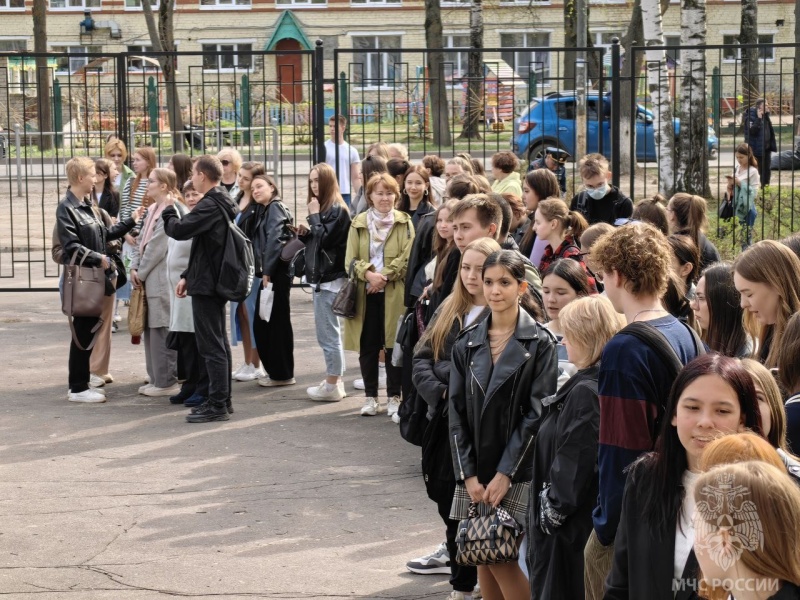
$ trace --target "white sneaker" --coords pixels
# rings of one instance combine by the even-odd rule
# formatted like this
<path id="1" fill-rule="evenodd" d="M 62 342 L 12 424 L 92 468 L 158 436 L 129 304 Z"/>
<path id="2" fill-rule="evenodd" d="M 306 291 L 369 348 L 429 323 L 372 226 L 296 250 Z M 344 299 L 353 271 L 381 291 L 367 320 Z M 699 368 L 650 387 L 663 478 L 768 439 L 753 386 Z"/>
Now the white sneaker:
<path id="1" fill-rule="evenodd" d="M 102 388 L 106 383 L 105 379 L 99 376 L 94 374 L 90 374 L 89 386 L 92 388 Z"/>
<path id="2" fill-rule="evenodd" d="M 393 417 L 397 414 L 401 401 L 399 396 L 394 396 L 389 399 L 387 405 L 387 414 L 389 417 Z"/>
<path id="3" fill-rule="evenodd" d="M 117 323 L 121 322 L 122 319 L 120 314 L 119 313 L 115 313 L 113 317 L 113 322 Z"/>
<path id="4" fill-rule="evenodd" d="M 445 542 L 443 542 L 430 554 L 411 560 L 406 563 L 406 567 L 410 572 L 420 574 L 450 574 L 450 556 Z"/>
<path id="5" fill-rule="evenodd" d="M 101 376 L 105 383 L 113 383 L 114 379 L 112 378 L 114 377 L 109 374 L 106 374 Z"/>
<path id="6" fill-rule="evenodd" d="M 89 389 L 79 393 L 68 392 L 68 401 L 82 403 L 101 403 L 106 402 L 106 396 L 92 389 Z"/>
<path id="7" fill-rule="evenodd" d="M 254 372 L 255 374 L 255 379 L 259 379 L 267 376 L 266 372 L 262 366 L 257 367 Z"/>
<path id="8" fill-rule="evenodd" d="M 273 380 L 266 375 L 258 379 L 258 385 L 265 387 L 274 387 L 294 385 L 297 379 L 293 378 L 286 380 Z"/>
<path id="9" fill-rule="evenodd" d="M 454 590 L 450 594 L 447 598 L 447 600 L 473 600 L 473 596 Z"/>
<path id="10" fill-rule="evenodd" d="M 139 394 L 144 395 L 146 391 L 147 390 L 152 387 L 154 387 L 152 384 L 148 383 L 138 388 L 138 392 Z"/>
<path id="11" fill-rule="evenodd" d="M 360 416 L 374 416 L 381 412 L 381 407 L 379 402 L 377 398 L 367 397 L 365 400 L 365 402 L 360 411 Z"/>
<path id="12" fill-rule="evenodd" d="M 149 375 L 145 375 L 144 379 L 144 383 L 146 384 L 150 384 L 151 383 Z"/>
<path id="13" fill-rule="evenodd" d="M 365 390 L 364 378 L 359 378 L 354 381 L 353 386 L 356 390 Z"/>
<path id="14" fill-rule="evenodd" d="M 382 390 L 387 388 L 387 382 L 385 368 L 380 367 L 379 372 L 379 376 L 378 389 Z M 365 390 L 364 378 L 359 378 L 354 381 L 353 385 L 355 389 L 360 390 Z"/>
<path id="15" fill-rule="evenodd" d="M 391 421 L 396 424 L 400 424 L 400 420 L 401 421 L 399 413 L 396 413 L 391 416 Z"/>
<path id="16" fill-rule="evenodd" d="M 252 381 L 258 378 L 255 367 L 251 364 L 247 364 L 235 375 L 233 377 L 234 380 L 242 382 Z"/>
<path id="17" fill-rule="evenodd" d="M 344 398 L 346 395 L 343 382 L 339 381 L 335 384 L 329 384 L 324 380 L 317 386 L 307 388 L 307 395 L 313 400 L 327 402 L 337 402 Z"/>
<path id="18" fill-rule="evenodd" d="M 243 363 L 233 371 L 232 372 L 232 378 L 234 378 L 247 367 L 250 366 L 246 363 Z"/>
<path id="19" fill-rule="evenodd" d="M 171 396 L 175 395 L 179 393 L 181 389 L 180 385 L 176 383 L 169 387 L 164 387 L 162 388 L 154 386 L 151 386 L 144 390 L 143 395 L 150 397 L 154 397 Z"/>

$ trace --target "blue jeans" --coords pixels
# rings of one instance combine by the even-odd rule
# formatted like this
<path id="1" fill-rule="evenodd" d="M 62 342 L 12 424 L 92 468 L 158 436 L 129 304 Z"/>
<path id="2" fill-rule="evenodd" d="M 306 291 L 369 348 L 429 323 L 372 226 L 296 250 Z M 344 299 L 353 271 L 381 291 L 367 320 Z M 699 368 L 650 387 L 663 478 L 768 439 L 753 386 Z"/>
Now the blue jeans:
<path id="1" fill-rule="evenodd" d="M 747 214 L 744 220 L 740 220 L 739 222 L 742 229 L 741 240 L 741 246 L 743 250 L 751 245 L 754 226 L 757 216 L 757 211 L 755 207 L 752 207 Z"/>
<path id="2" fill-rule="evenodd" d="M 314 290 L 313 296 L 316 336 L 323 353 L 326 366 L 326 375 L 339 377 L 343 375 L 345 367 L 343 345 L 341 337 L 341 327 L 339 319 L 332 311 L 332 305 L 337 293 L 326 290 Z"/>

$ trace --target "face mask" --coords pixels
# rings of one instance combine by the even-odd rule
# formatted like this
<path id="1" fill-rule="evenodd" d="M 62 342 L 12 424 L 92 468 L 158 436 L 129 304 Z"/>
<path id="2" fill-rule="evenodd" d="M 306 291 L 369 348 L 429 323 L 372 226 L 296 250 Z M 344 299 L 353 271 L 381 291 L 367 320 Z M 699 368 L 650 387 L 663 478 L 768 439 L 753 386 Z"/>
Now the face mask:
<path id="1" fill-rule="evenodd" d="M 587 190 L 588 195 L 592 198 L 598 200 L 602 199 L 608 192 L 608 185 L 603 183 L 603 186 L 595 189 Z"/>

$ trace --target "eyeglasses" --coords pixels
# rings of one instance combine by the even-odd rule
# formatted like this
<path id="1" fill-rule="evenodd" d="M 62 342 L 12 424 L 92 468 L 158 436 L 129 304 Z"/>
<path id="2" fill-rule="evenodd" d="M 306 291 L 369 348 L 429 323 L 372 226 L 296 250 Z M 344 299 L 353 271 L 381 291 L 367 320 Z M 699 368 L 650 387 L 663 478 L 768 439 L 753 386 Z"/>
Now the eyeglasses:
<path id="1" fill-rule="evenodd" d="M 220 160 L 221 164 L 224 166 L 229 166 L 231 163 L 231 161 L 226 159 L 222 159 L 224 160 Z"/>

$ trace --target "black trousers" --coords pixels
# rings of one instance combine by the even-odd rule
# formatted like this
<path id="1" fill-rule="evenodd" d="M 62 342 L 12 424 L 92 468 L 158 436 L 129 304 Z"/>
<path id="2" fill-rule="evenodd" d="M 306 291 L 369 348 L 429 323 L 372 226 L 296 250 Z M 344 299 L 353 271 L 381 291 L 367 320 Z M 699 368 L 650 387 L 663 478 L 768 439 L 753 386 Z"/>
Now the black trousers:
<path id="1" fill-rule="evenodd" d="M 281 262 L 270 279 L 273 285 L 274 298 L 270 321 L 265 321 L 259 316 L 258 311 L 262 290 L 260 289 L 256 298 L 256 313 L 254 317 L 253 330 L 259 357 L 266 372 L 270 379 L 278 381 L 294 379 L 293 330 L 291 320 L 290 298 L 291 282 L 288 276 L 288 266 Z"/>
<path id="2" fill-rule="evenodd" d="M 755 155 L 758 163 L 758 169 L 760 177 L 760 183 L 762 188 L 769 185 L 771 176 L 771 151 L 765 151 L 760 155 Z"/>
<path id="3" fill-rule="evenodd" d="M 449 582 L 455 591 L 471 594 L 477 582 L 477 567 L 458 565 L 455 560 L 457 551 L 456 540 L 459 522 L 449 518 L 452 503 L 456 485 L 455 479 L 446 482 L 438 480 L 426 482 L 429 497 L 434 498 L 436 502 L 438 512 L 446 527 L 446 543 L 450 559 L 451 576 Z"/>
<path id="4" fill-rule="evenodd" d="M 199 375 L 196 392 L 205 397 L 212 406 L 219 410 L 224 408 L 231 395 L 232 354 L 227 335 L 225 312 L 226 301 L 216 296 L 192 296 L 192 304 L 197 352 L 199 356 Z"/>
<path id="5" fill-rule="evenodd" d="M 385 293 L 366 294 L 365 315 L 360 340 L 359 360 L 361 372 L 364 381 L 366 397 L 378 398 L 378 383 L 379 374 L 378 359 L 381 348 L 385 350 L 385 366 L 387 378 L 387 394 L 389 398 L 401 395 L 401 387 L 402 369 L 393 366 L 391 362 L 393 344 L 387 347 L 385 343 Z"/>
<path id="6" fill-rule="evenodd" d="M 195 335 L 193 332 L 177 332 L 179 344 L 178 355 L 178 378 L 185 380 L 182 386 L 182 390 L 195 392 L 200 376 L 200 367 Z"/>
<path id="7" fill-rule="evenodd" d="M 79 393 L 85 391 L 89 388 L 90 370 L 90 361 L 92 350 L 80 350 L 71 338 L 68 365 L 68 372 L 69 390 L 74 393 Z M 81 345 L 85 348 L 90 344 L 94 335 L 91 330 L 96 326 L 100 318 L 94 317 L 73 317 L 73 323 L 75 334 Z"/>

